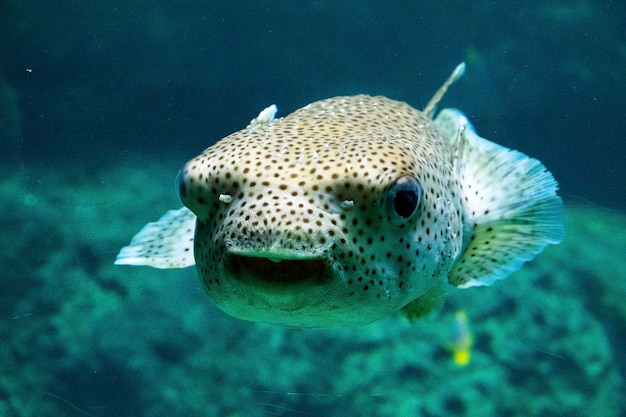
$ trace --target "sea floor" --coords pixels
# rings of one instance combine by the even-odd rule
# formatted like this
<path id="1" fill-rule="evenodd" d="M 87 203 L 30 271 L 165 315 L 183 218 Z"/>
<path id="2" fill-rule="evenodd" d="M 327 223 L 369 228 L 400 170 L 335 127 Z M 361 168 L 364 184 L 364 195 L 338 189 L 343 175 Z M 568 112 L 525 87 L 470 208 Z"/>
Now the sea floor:
<path id="1" fill-rule="evenodd" d="M 0 177 L 2 266 L 0 343 L 0 416 L 209 416 L 232 417 L 288 416 L 530 416 L 618 416 L 626 414 L 625 386 L 626 370 L 626 271 L 624 267 L 626 215 L 571 198 L 565 201 L 566 240 L 559 246 L 551 247 L 520 271 L 488 288 L 452 289 L 439 316 L 412 325 L 396 314 L 364 327 L 321 330 L 296 330 L 235 320 L 215 308 L 204 294 L 194 269 L 174 270 L 113 266 L 116 253 L 143 224 L 180 205 L 173 191 L 178 162 L 128 155 L 107 169 L 29 164 L 6 167 Z M 466 310 L 475 342 L 468 366 L 455 366 L 450 353 L 456 310 Z"/>

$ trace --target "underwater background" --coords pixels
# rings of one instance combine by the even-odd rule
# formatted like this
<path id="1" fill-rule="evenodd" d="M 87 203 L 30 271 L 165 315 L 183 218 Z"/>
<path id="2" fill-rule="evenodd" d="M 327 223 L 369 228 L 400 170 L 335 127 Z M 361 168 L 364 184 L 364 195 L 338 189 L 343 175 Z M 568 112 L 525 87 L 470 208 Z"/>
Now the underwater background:
<path id="1" fill-rule="evenodd" d="M 154 1 L 2 0 L 0 8 L 0 416 L 219 416 L 230 417 L 301 416 L 626 416 L 626 29 L 626 5 L 619 1 L 539 1 L 535 2 L 451 1 Z M 241 129 L 266 106 L 276 102 L 281 117 L 313 101 L 338 95 L 381 94 L 422 108 L 459 61 L 467 62 L 466 75 L 450 89 L 440 107 L 457 107 L 465 112 L 481 136 L 540 159 L 558 179 L 565 204 L 566 238 L 507 279 L 490 287 L 450 291 L 439 317 L 411 324 L 396 314 L 364 327 L 315 330 L 298 330 L 241 321 L 225 315 L 210 303 L 193 269 L 173 270 L 113 266 L 116 254 L 145 223 L 180 205 L 173 184 L 178 169 L 190 158 L 229 133 Z M 450 352 L 459 310 L 467 315 L 474 342 L 468 365 L 456 364 Z"/>

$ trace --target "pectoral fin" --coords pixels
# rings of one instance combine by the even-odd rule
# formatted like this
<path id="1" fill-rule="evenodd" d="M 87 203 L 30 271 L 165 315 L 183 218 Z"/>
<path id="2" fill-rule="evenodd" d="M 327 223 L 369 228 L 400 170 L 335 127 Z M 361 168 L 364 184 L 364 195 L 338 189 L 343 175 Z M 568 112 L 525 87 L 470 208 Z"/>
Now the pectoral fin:
<path id="1" fill-rule="evenodd" d="M 195 265 L 194 252 L 194 238 L 196 217 L 188 208 L 184 207 L 178 210 L 170 210 L 157 221 L 145 225 L 132 239 L 129 246 L 123 247 L 116 258 L 115 265 L 143 265 L 158 268 L 183 268 Z"/>
<path id="2" fill-rule="evenodd" d="M 436 120 L 441 129 L 458 151 L 455 161 L 456 174 L 461 181 L 464 213 L 463 250 L 453 265 L 448 275 L 449 284 L 461 287 L 492 284 L 495 280 L 504 278 L 540 253 L 547 245 L 560 243 L 564 235 L 562 216 L 562 201 L 556 194 L 558 186 L 552 175 L 541 162 L 522 153 L 496 144 L 478 136 L 473 130 L 462 113 L 456 110 L 444 109 Z"/>

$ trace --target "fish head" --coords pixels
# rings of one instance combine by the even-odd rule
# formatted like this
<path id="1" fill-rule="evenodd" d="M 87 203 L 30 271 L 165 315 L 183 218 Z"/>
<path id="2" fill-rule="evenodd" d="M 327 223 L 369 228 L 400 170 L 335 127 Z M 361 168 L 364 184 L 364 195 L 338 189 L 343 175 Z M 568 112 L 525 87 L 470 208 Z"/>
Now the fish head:
<path id="1" fill-rule="evenodd" d="M 281 119 L 260 115 L 244 129 L 226 137 L 191 160 L 180 170 L 178 180 L 181 202 L 197 216 L 194 240 L 195 264 L 208 295 L 219 308 L 238 318 L 297 327 L 319 327 L 366 324 L 397 310 L 428 290 L 446 274 L 461 247 L 461 200 L 458 182 L 452 174 L 452 152 L 430 117 L 404 103 L 386 98 L 358 95 L 317 101 Z"/>

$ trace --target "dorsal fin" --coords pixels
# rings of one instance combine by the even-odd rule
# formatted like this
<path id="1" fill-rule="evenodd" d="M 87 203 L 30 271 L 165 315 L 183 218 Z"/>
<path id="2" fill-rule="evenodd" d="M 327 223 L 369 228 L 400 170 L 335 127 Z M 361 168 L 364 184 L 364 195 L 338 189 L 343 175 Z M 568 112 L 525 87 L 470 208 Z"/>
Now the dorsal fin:
<path id="1" fill-rule="evenodd" d="M 432 118 L 436 109 L 437 105 L 444 95 L 451 84 L 458 80 L 465 72 L 465 63 L 463 62 L 457 66 L 448 78 L 444 83 L 437 91 L 431 99 L 426 106 L 423 111 L 428 117 Z"/>

